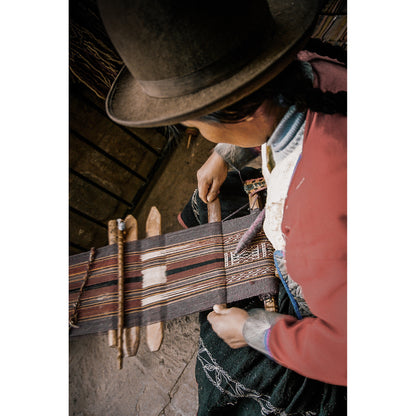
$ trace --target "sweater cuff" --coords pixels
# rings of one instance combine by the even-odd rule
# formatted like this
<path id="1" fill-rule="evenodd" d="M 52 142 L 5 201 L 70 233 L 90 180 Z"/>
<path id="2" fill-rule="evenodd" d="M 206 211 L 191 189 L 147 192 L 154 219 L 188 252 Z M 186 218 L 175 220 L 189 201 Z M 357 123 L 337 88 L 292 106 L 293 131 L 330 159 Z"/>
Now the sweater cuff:
<path id="1" fill-rule="evenodd" d="M 243 327 L 243 335 L 248 345 L 271 358 L 273 358 L 268 348 L 268 344 L 267 340 L 270 329 L 277 321 L 281 319 L 284 315 L 274 312 L 270 312 L 263 309 L 252 309 L 247 311 L 249 315 Z"/>
<path id="2" fill-rule="evenodd" d="M 257 148 L 244 148 L 229 144 L 224 143 L 220 143 L 215 146 L 214 151 L 222 157 L 230 167 L 240 170 L 248 163 L 259 155 L 259 152 Z"/>

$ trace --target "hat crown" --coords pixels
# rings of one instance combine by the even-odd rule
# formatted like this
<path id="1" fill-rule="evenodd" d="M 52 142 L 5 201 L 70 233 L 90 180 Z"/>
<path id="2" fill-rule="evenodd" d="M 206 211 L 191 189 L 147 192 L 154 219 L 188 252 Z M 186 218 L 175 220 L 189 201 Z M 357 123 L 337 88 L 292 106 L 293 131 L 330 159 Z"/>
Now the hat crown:
<path id="1" fill-rule="evenodd" d="M 207 1 L 183 0 L 100 0 L 99 5 L 102 18 L 107 31 L 114 45 L 130 72 L 149 96 L 158 97 L 173 97 L 195 92 L 227 77 L 257 55 L 273 36 L 275 25 L 266 0 L 213 0 Z"/>

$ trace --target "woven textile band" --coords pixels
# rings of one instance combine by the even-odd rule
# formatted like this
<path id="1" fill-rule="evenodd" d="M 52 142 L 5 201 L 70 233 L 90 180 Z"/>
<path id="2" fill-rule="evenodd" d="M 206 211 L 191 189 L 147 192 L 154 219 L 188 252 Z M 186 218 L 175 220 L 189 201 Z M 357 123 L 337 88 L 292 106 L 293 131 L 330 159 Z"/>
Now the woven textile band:
<path id="1" fill-rule="evenodd" d="M 125 327 L 143 326 L 153 322 L 164 321 L 212 308 L 214 304 L 228 303 L 267 293 L 276 293 L 276 287 L 273 248 L 263 233 L 260 233 L 249 247 L 237 256 L 233 254 L 238 241 L 254 220 L 257 214 L 219 223 L 207 224 L 176 232 L 126 243 L 125 248 Z M 77 324 L 79 328 L 71 328 L 70 336 L 104 332 L 117 327 L 117 244 L 96 249 L 95 261 L 91 266 L 89 280 L 82 293 Z M 80 289 L 88 261 L 89 253 L 82 253 L 69 257 L 69 314 L 71 314 Z"/>

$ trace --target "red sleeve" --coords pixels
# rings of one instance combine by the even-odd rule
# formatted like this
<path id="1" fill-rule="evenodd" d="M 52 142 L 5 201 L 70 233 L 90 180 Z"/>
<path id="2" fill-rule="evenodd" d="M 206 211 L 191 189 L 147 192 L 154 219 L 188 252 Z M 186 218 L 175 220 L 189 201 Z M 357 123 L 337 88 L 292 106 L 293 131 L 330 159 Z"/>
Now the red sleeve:
<path id="1" fill-rule="evenodd" d="M 316 318 L 305 318 L 299 321 L 290 317 L 277 322 L 271 329 L 268 341 L 268 348 L 277 362 L 307 377 L 338 385 L 346 385 L 347 381 L 347 214 L 347 159 L 346 138 L 347 128 L 346 117 L 339 115 L 327 115 L 308 112 L 302 156 L 291 183 L 286 202 L 282 230 L 286 236 L 286 258 L 288 274 L 301 285 L 305 299 Z"/>

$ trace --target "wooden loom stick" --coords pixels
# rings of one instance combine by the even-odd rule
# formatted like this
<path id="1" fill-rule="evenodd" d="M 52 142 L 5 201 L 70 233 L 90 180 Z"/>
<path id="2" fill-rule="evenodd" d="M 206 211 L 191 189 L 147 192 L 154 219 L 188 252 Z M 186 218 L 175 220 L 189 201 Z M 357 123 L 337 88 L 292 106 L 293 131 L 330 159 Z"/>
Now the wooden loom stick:
<path id="1" fill-rule="evenodd" d="M 109 245 L 112 245 L 117 243 L 117 224 L 116 220 L 110 220 L 108 223 L 108 241 Z M 114 329 L 112 329 L 108 331 L 108 342 L 109 346 L 113 348 L 117 347 L 117 331 Z"/>
<path id="2" fill-rule="evenodd" d="M 116 222 L 118 222 L 117 244 L 118 244 L 118 314 L 117 337 L 117 341 L 118 353 L 117 357 L 119 369 L 122 369 L 123 349 L 123 339 L 124 317 L 124 245 L 125 223 L 120 219 Z"/>
<path id="3" fill-rule="evenodd" d="M 146 326 L 146 339 L 149 350 L 153 352 L 159 350 L 163 337 L 163 326 L 162 322 L 156 322 Z M 147 218 L 146 225 L 146 233 L 147 237 L 151 237 L 161 235 L 161 214 L 155 206 L 152 206 Z"/>
<path id="4" fill-rule="evenodd" d="M 252 213 L 255 209 L 259 209 L 259 210 L 263 209 L 264 205 L 262 200 L 259 194 L 249 194 L 248 196 L 249 198 L 249 202 L 250 210 Z"/>
<path id="5" fill-rule="evenodd" d="M 208 219 L 208 223 L 220 222 L 221 220 L 221 208 L 220 199 L 217 197 L 214 201 L 210 202 L 207 203 Z M 226 308 L 226 304 L 219 304 L 220 308 Z"/>
<path id="6" fill-rule="evenodd" d="M 211 223 L 216 222 L 220 222 L 221 220 L 221 207 L 219 198 L 217 197 L 214 201 L 210 202 L 209 201 L 207 205 L 208 215 L 208 222 Z"/>
<path id="7" fill-rule="evenodd" d="M 138 350 L 140 339 L 140 329 L 138 325 L 133 327 L 123 329 L 123 354 L 127 357 L 135 356 Z M 137 220 L 132 215 L 128 215 L 125 219 L 126 230 L 125 241 L 128 242 L 138 240 L 138 229 Z M 110 220 L 108 223 L 108 239 L 109 245 L 117 243 L 117 220 Z M 108 342 L 109 346 L 114 348 L 117 347 L 117 330 L 108 330 Z"/>

